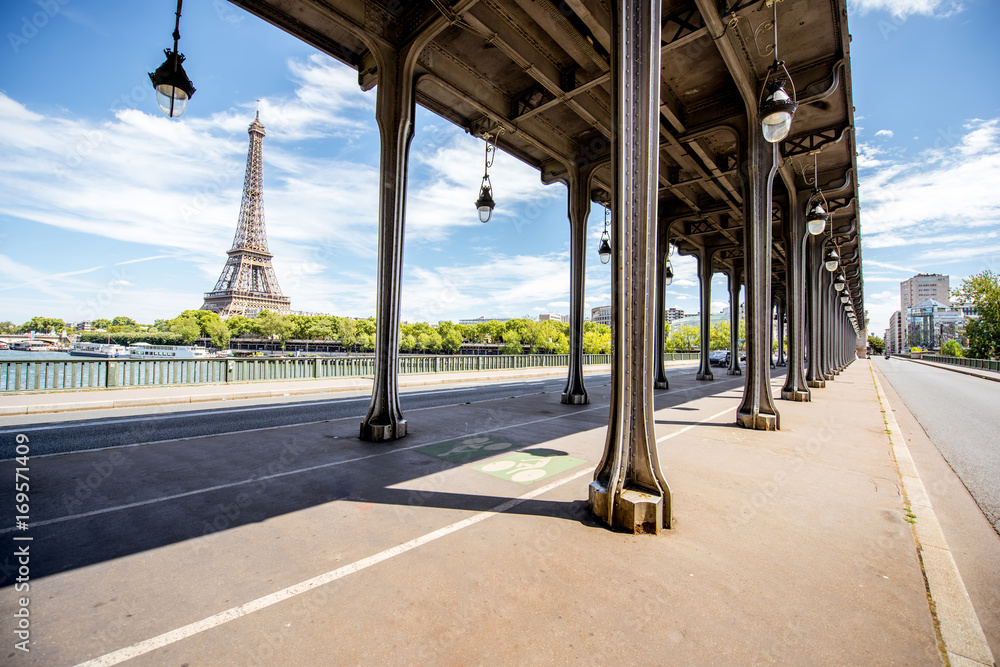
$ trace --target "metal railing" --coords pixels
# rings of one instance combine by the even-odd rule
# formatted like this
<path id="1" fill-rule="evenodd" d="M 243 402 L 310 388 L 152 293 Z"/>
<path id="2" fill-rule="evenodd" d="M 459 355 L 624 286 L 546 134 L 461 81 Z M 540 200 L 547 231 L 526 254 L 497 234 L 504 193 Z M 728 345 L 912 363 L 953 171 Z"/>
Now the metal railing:
<path id="1" fill-rule="evenodd" d="M 375 359 L 371 356 L 343 357 L 282 357 L 176 360 L 118 359 L 68 359 L 64 360 L 24 359 L 0 361 L 0 393 L 42 392 L 113 388 L 236 383 L 374 376 Z M 568 366 L 569 354 L 541 354 L 537 355 L 400 355 L 398 372 L 404 375 L 449 372 L 467 372 Z M 611 364 L 611 354 L 584 354 L 583 365 Z M 664 355 L 666 361 L 698 360 L 698 353 L 669 353 Z"/>
<path id="2" fill-rule="evenodd" d="M 1000 360 L 979 359 L 929 354 L 924 353 L 920 356 L 922 360 L 964 367 L 996 371 L 1000 371 Z"/>

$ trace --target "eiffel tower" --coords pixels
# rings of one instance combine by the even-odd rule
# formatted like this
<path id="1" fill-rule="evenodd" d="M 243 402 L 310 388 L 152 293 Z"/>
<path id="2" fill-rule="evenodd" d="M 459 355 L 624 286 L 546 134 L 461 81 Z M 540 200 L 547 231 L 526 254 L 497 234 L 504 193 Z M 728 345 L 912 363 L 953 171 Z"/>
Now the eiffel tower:
<path id="1" fill-rule="evenodd" d="M 264 309 L 283 314 L 290 313 L 290 299 L 282 294 L 272 266 L 272 257 L 267 244 L 262 196 L 262 143 L 265 135 L 264 126 L 259 122 L 259 108 L 255 117 L 248 130 L 250 140 L 242 200 L 238 224 L 232 247 L 227 253 L 228 259 L 213 291 L 206 293 L 202 309 L 217 312 L 224 318 L 236 315 L 254 317 Z"/>

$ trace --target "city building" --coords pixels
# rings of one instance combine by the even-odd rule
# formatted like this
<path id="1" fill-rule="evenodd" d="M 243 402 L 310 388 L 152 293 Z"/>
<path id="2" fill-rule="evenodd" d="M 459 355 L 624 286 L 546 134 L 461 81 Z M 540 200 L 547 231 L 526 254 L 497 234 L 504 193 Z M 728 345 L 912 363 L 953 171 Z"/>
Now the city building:
<path id="1" fill-rule="evenodd" d="M 947 307 L 950 306 L 950 280 L 948 275 L 936 274 L 919 274 L 914 277 L 900 283 L 900 313 L 907 313 L 907 309 L 915 306 L 928 299 L 932 299 Z"/>
<path id="2" fill-rule="evenodd" d="M 552 313 L 544 313 L 538 315 L 538 321 L 540 322 L 548 320 L 552 320 L 565 323 L 568 323 L 570 317 Z"/>
<path id="3" fill-rule="evenodd" d="M 591 321 L 600 324 L 604 324 L 611 327 L 612 316 L 611 305 L 601 306 L 592 309 Z"/>
<path id="4" fill-rule="evenodd" d="M 903 317 L 902 312 L 897 310 L 891 315 L 889 323 L 889 327 L 886 331 L 885 343 L 886 349 L 892 354 L 909 351 L 905 344 L 905 329 L 903 325 Z"/>
<path id="5" fill-rule="evenodd" d="M 955 339 L 966 319 L 961 311 L 955 310 L 944 304 L 933 299 L 926 299 L 916 305 L 907 309 L 906 320 L 906 349 L 918 346 L 925 349 L 939 349 L 942 342 Z"/>
<path id="6" fill-rule="evenodd" d="M 666 319 L 668 323 L 672 323 L 676 320 L 685 317 L 685 313 L 683 310 L 673 307 L 671 307 L 666 310 Z"/>

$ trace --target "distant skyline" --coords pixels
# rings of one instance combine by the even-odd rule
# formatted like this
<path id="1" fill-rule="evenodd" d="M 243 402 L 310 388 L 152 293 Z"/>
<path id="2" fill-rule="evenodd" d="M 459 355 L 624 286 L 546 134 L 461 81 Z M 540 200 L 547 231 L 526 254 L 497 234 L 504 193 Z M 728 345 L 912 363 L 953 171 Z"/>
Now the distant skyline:
<path id="1" fill-rule="evenodd" d="M 0 319 L 21 323 L 36 315 L 78 320 L 125 315 L 145 323 L 199 307 L 221 272 L 238 218 L 250 122 L 258 99 L 264 126 L 264 199 L 268 237 L 280 286 L 296 310 L 362 317 L 374 314 L 378 156 L 373 91 L 361 92 L 355 72 L 222 0 L 185 3 L 179 46 L 197 91 L 182 118 L 170 120 L 158 112 L 146 73 L 159 66 L 173 26 L 174 0 L 43 3 L 15 0 L 0 7 L 0 144 Z M 851 0 L 849 4 L 866 305 L 878 336 L 899 304 L 899 283 L 919 273 L 948 273 L 953 287 L 985 268 L 1000 269 L 1000 92 L 992 84 L 1000 51 L 993 34 L 1000 8 L 994 0 Z M 420 108 L 409 168 L 402 320 L 429 321 L 568 313 L 569 254 L 564 186 L 543 186 L 536 171 L 500 152 L 491 173 L 498 207 L 491 223 L 479 224 L 474 207 L 483 160 L 483 142 Z M 610 269 L 596 258 L 604 211 L 595 205 L 590 218 L 585 312 L 610 302 Z M 690 311 L 699 309 L 694 259 L 674 256 L 675 276 L 665 305 Z M 726 306 L 725 278 L 713 279 L 713 312 Z"/>

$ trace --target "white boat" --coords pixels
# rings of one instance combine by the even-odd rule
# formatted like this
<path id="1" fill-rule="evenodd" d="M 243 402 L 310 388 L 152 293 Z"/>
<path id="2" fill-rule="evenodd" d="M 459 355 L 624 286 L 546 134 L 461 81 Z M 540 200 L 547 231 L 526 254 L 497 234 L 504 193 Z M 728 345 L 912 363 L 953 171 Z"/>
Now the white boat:
<path id="1" fill-rule="evenodd" d="M 132 359 L 163 360 L 186 360 L 208 358 L 210 354 L 205 347 L 190 346 L 156 345 L 145 343 L 136 343 L 128 347 L 128 356 Z"/>
<path id="2" fill-rule="evenodd" d="M 68 353 L 73 356 L 81 356 L 105 358 L 121 358 L 130 356 L 128 350 L 125 346 L 109 343 L 76 342 L 72 346 Z"/>
<path id="3" fill-rule="evenodd" d="M 10 349 L 14 350 L 34 352 L 51 351 L 55 348 L 43 342 L 37 342 L 30 340 L 23 340 L 21 341 L 17 341 L 10 344 Z"/>

